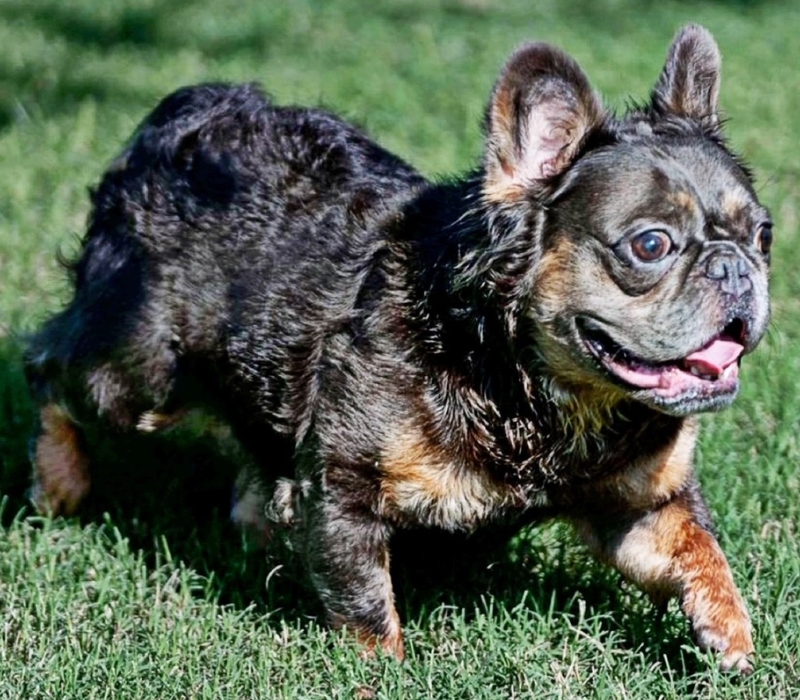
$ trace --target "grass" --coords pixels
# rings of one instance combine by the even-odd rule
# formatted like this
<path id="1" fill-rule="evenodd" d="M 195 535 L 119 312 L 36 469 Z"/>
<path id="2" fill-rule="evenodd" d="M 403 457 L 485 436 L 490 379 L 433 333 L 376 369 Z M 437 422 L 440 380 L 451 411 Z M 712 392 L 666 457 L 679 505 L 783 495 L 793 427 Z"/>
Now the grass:
<path id="1" fill-rule="evenodd" d="M 0 489 L 5 496 L 0 551 L 0 698 L 538 698 L 797 698 L 800 694 L 800 475 L 800 276 L 800 81 L 799 4 L 773 1 L 641 2 L 630 0 L 438 0 L 336 1 L 148 0 L 0 0 Z M 723 103 L 733 144 L 755 167 L 763 200 L 775 215 L 774 319 L 769 337 L 744 367 L 744 391 L 731 411 L 705 419 L 697 466 L 737 579 L 754 616 L 758 670 L 747 680 L 727 678 L 693 647 L 684 621 L 674 605 L 660 618 L 641 595 L 590 559 L 559 524 L 524 533 L 507 548 L 477 556 L 460 548 L 445 557 L 409 546 L 409 563 L 398 575 L 399 607 L 407 629 L 408 662 L 364 661 L 342 636 L 325 629 L 289 558 L 264 558 L 226 524 L 228 478 L 238 457 L 220 429 L 197 438 L 191 425 L 170 437 L 100 447 L 98 489 L 81 520 L 36 519 L 25 504 L 27 438 L 33 415 L 19 364 L 21 337 L 65 301 L 66 282 L 56 263 L 56 251 L 73 252 L 87 213 L 86 191 L 157 98 L 181 84 L 214 79 L 260 81 L 282 103 L 324 104 L 365 125 L 377 139 L 431 175 L 466 170 L 480 154 L 480 117 L 495 75 L 514 46 L 526 39 L 545 38 L 574 54 L 614 106 L 649 92 L 675 28 L 691 20 L 710 27 L 724 55 Z"/>

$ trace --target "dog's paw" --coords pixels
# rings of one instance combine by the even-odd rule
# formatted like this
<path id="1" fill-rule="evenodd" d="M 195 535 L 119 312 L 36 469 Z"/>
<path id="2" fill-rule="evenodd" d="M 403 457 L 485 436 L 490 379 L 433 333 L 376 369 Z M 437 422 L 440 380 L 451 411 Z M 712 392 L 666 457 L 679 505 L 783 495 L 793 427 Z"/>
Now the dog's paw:
<path id="1" fill-rule="evenodd" d="M 91 484 L 86 472 L 65 468 L 60 470 L 51 469 L 46 481 L 36 478 L 28 493 L 31 502 L 37 511 L 42 514 L 57 515 L 72 515 L 76 513 L 80 505 L 89 493 Z"/>
<path id="2" fill-rule="evenodd" d="M 381 632 L 354 624 L 347 625 L 342 618 L 334 616 L 330 619 L 334 628 L 344 627 L 355 633 L 355 637 L 360 649 L 360 656 L 364 659 L 372 659 L 381 654 L 392 657 L 401 662 L 405 660 L 405 644 L 401 625 L 396 609 L 392 608 L 388 618 L 385 622 L 385 628 Z"/>
<path id="3" fill-rule="evenodd" d="M 737 653 L 735 654 L 724 654 L 720 665 L 723 671 L 732 671 L 747 675 L 753 672 L 752 653 L 749 654 Z"/>
<path id="4" fill-rule="evenodd" d="M 752 637 L 751 623 L 743 605 L 727 611 L 718 610 L 716 615 L 708 615 L 702 622 L 696 623 L 694 629 L 696 640 L 701 649 L 716 653 L 719 658 L 720 668 L 724 671 L 732 671 L 747 674 L 752 673 L 753 665 L 754 648 Z"/>

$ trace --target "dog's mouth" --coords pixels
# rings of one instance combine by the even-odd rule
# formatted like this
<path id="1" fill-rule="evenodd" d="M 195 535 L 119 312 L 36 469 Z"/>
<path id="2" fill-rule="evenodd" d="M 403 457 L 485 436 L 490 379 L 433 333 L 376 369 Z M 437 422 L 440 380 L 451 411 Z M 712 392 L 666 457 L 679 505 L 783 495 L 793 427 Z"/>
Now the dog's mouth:
<path id="1" fill-rule="evenodd" d="M 743 320 L 736 318 L 717 335 L 700 347 L 684 357 L 664 362 L 654 362 L 638 356 L 614 340 L 596 324 L 589 320 L 579 320 L 578 327 L 584 344 L 592 355 L 605 370 L 630 388 L 648 391 L 660 400 L 671 402 L 687 397 L 696 399 L 720 397 L 726 395 L 734 396 L 738 389 L 739 360 L 745 349 L 746 326 Z"/>

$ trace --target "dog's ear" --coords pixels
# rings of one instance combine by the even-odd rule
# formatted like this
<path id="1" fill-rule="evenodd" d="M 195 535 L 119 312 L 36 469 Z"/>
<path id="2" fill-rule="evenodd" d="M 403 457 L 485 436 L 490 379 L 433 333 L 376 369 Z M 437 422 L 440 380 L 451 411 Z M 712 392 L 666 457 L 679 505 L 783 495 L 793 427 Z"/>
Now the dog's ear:
<path id="1" fill-rule="evenodd" d="M 513 54 L 504 68 L 494 88 L 486 117 L 486 142 L 484 196 L 491 200 L 513 202 L 523 197 L 529 188 L 563 172 L 576 156 L 581 143 L 590 130 L 604 120 L 604 109 L 585 75 L 575 61 L 557 48 L 538 43 L 523 46 Z"/>
<path id="2" fill-rule="evenodd" d="M 718 100 L 720 85 L 721 59 L 717 44 L 709 31 L 699 25 L 688 25 L 678 32 L 669 50 L 666 63 L 652 93 L 652 108 L 660 115 L 670 114 L 693 120 L 712 132 L 719 130 Z"/>

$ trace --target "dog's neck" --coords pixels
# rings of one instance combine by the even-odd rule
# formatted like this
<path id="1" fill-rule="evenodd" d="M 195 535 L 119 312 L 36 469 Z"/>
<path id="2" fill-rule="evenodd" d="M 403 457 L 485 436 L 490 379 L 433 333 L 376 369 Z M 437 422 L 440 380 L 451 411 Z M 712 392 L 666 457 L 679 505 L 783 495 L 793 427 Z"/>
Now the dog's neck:
<path id="1" fill-rule="evenodd" d="M 416 200 L 404 231 L 427 233 L 427 237 L 401 240 L 410 275 L 406 280 L 408 324 L 435 384 L 439 399 L 454 410 L 442 411 L 436 431 L 446 443 L 454 435 L 448 449 L 460 453 L 463 460 L 488 466 L 503 480 L 535 488 L 594 477 L 626 468 L 626 454 L 632 459 L 649 449 L 655 452 L 672 440 L 682 425 L 682 419 L 667 416 L 635 402 L 558 384 L 545 372 L 523 313 L 498 305 L 498 295 L 489 293 L 478 277 L 471 286 L 458 277 L 465 259 L 476 257 L 494 234 L 486 229 L 491 223 L 481 214 L 477 178 L 463 184 L 438 186 Z M 420 217 L 426 225 L 414 226 L 413 217 Z"/>
<path id="2" fill-rule="evenodd" d="M 520 382 L 532 384 L 528 392 L 519 387 L 514 401 L 509 401 L 507 395 L 499 396 L 492 391 L 493 385 L 485 380 L 475 384 L 448 383 L 446 401 L 459 410 L 449 411 L 449 416 L 459 416 L 459 425 L 443 424 L 450 420 L 445 413 L 441 418 L 440 435 L 471 436 L 461 444 L 468 444 L 469 454 L 462 455 L 467 462 L 487 467 L 503 481 L 535 490 L 556 486 L 576 485 L 580 482 L 623 471 L 647 454 L 656 454 L 674 440 L 683 425 L 684 419 L 663 414 L 633 401 L 619 402 L 613 405 L 587 403 L 585 398 L 567 394 L 553 386 L 549 378 L 540 375 L 520 378 Z M 511 387 L 511 378 L 505 377 L 504 386 Z"/>

